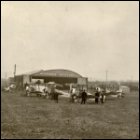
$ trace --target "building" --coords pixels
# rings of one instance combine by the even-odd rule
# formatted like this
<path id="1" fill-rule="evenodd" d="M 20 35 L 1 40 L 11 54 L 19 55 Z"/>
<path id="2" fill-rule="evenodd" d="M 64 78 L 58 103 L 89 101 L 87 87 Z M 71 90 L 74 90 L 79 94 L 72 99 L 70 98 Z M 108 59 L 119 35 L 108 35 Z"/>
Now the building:
<path id="1" fill-rule="evenodd" d="M 87 87 L 87 83 L 88 79 L 73 71 L 64 69 L 54 69 L 50 70 L 41 70 L 34 72 L 24 74 L 20 75 L 16 75 L 15 80 L 16 78 L 16 82 L 18 86 L 22 86 L 22 88 L 25 84 L 26 83 L 34 83 L 38 81 L 38 80 L 42 83 L 54 82 L 62 85 L 64 89 L 69 88 L 71 84 L 77 85 L 77 86 L 81 88 L 86 87 Z"/>

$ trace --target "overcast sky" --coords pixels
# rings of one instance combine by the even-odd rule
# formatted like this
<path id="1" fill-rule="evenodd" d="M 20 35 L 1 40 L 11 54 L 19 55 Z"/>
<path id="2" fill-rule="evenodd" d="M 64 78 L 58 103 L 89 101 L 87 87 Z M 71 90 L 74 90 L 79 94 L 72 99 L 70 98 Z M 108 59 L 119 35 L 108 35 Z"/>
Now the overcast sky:
<path id="1" fill-rule="evenodd" d="M 40 2 L 30 1 L 14 2 L 8 1 L 6 2 L 2 1 L 1 4 L 2 20 L 1 25 L 2 29 L 1 36 L 2 41 L 1 56 L 1 71 L 2 77 L 9 76 L 13 76 L 14 63 L 17 65 L 17 74 L 35 70 L 45 69 L 43 70 L 60 68 L 73 70 L 84 76 L 91 77 L 95 80 L 105 80 L 105 71 L 108 70 L 108 79 L 111 80 L 131 80 L 129 79 L 138 80 L 139 78 L 139 3 L 131 1 L 132 2 L 99 2 L 95 1 L 89 2 Z"/>

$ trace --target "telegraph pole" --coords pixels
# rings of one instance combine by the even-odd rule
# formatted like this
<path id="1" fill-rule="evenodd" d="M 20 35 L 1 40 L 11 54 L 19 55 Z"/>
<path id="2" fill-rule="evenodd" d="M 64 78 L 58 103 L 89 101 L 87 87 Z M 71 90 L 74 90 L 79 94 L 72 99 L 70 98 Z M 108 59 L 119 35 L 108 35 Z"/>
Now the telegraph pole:
<path id="1" fill-rule="evenodd" d="M 107 90 L 107 86 L 108 78 L 108 71 L 106 69 L 106 88 Z"/>
<path id="2" fill-rule="evenodd" d="M 16 76 L 15 78 L 16 74 L 16 63 L 14 66 L 14 80 L 16 83 L 16 78 L 15 80 Z"/>

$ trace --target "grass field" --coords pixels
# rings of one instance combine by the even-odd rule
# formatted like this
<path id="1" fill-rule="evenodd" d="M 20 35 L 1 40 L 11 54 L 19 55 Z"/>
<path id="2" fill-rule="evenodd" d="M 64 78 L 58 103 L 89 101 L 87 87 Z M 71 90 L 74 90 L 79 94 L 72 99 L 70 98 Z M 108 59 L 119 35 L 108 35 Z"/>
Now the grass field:
<path id="1" fill-rule="evenodd" d="M 51 100 L 41 98 L 37 97 L 26 97 L 21 95 L 21 91 L 16 93 L 1 93 L 2 100 L 1 107 L 1 139 L 9 139 L 13 138 L 18 139 L 34 139 L 32 138 L 41 139 L 53 139 L 57 138 L 64 139 L 62 138 L 73 139 L 79 139 L 90 138 L 94 139 L 103 138 L 109 139 L 111 138 L 115 139 L 124 138 L 129 139 L 134 138 L 139 139 L 139 93 L 134 92 L 125 96 L 125 98 L 108 100 L 103 104 L 96 105 L 92 103 L 89 103 L 85 105 L 82 105 L 78 103 L 71 104 L 67 99 L 60 99 L 58 104 Z"/>

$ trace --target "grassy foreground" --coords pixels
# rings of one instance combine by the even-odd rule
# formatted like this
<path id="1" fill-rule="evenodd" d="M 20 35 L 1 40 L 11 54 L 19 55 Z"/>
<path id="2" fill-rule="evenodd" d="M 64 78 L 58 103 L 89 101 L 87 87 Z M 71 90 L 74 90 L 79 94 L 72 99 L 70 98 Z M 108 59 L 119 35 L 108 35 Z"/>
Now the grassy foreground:
<path id="1" fill-rule="evenodd" d="M 139 139 L 139 93 L 134 92 L 125 96 L 125 98 L 108 100 L 103 104 L 96 105 L 92 103 L 88 103 L 84 105 L 77 103 L 72 104 L 68 100 L 61 97 L 58 104 L 50 100 L 37 97 L 26 97 L 21 95 L 21 91 L 16 93 L 1 93 L 1 139 L 9 139 L 13 138 L 18 139 L 34 139 L 32 138 L 41 139 L 54 139 L 58 138 L 63 139 L 63 138 L 74 139 L 79 139 L 90 138 L 94 139 L 103 138 L 111 138 L 115 139 L 124 138 L 129 139 L 134 138 Z"/>

